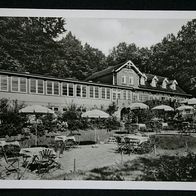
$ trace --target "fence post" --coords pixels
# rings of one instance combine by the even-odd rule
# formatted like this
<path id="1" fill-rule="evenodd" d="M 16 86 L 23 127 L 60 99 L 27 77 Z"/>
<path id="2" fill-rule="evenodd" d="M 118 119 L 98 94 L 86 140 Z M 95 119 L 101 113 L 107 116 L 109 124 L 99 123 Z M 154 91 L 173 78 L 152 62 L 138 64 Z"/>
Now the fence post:
<path id="1" fill-rule="evenodd" d="M 157 154 L 156 149 L 156 144 L 154 144 L 154 154 L 156 155 Z"/>
<path id="2" fill-rule="evenodd" d="M 76 170 L 76 159 L 74 157 L 74 173 Z"/>
<path id="3" fill-rule="evenodd" d="M 121 152 L 121 164 L 123 164 L 123 149 Z"/>

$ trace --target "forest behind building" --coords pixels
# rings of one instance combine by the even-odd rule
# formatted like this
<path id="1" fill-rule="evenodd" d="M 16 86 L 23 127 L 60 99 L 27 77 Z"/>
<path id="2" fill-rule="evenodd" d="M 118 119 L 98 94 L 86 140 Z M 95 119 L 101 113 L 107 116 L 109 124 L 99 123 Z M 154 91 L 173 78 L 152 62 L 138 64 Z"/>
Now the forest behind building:
<path id="1" fill-rule="evenodd" d="M 79 37 L 75 37 L 70 30 L 66 28 L 66 19 L 60 18 L 16 17 L 0 17 L 0 69 L 21 72 L 27 72 L 64 78 L 72 78 L 80 80 L 83 80 L 93 73 L 114 65 L 130 60 L 144 73 L 150 73 L 167 77 L 170 79 L 176 79 L 185 92 L 190 93 L 194 96 L 196 96 L 196 89 L 192 83 L 191 85 L 191 78 L 196 77 L 196 19 L 189 21 L 186 25 L 182 26 L 177 35 L 169 34 L 165 37 L 163 37 L 161 42 L 151 46 L 152 47 L 139 47 L 134 43 L 130 43 L 120 42 L 117 46 L 113 47 L 108 55 L 106 55 L 100 50 L 91 46 L 87 43 L 82 43 Z"/>

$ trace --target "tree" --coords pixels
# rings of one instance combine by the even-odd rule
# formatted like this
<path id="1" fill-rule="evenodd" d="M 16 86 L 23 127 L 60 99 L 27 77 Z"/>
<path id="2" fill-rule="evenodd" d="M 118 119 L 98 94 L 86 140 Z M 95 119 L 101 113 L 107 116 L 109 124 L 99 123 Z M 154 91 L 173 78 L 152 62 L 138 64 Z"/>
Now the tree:
<path id="1" fill-rule="evenodd" d="M 27 121 L 27 118 L 19 113 L 19 111 L 23 106 L 23 104 L 19 104 L 17 100 L 11 101 L 10 101 L 7 99 L 1 99 L 0 102 L 0 131 L 1 129 L 0 135 L 3 136 L 10 135 L 8 136 L 16 135 L 20 133 L 21 133 L 22 129 L 25 125 Z"/>
<path id="2" fill-rule="evenodd" d="M 89 44 L 85 43 L 84 48 L 84 58 L 86 59 L 87 63 L 88 73 L 89 75 L 95 72 L 102 70 L 107 67 L 106 62 L 106 58 L 104 54 L 99 50 L 90 46 Z"/>
<path id="3" fill-rule="evenodd" d="M 25 71 L 42 74 L 46 72 L 51 69 L 51 66 L 55 60 L 57 55 L 56 51 L 59 46 L 57 42 L 54 39 L 58 37 L 61 33 L 65 32 L 64 26 L 65 22 L 63 18 L 51 18 L 43 17 L 45 18 L 32 17 L 34 18 L 28 17 L 2 17 L 0 20 L 0 46 L 1 44 L 0 53 L 0 68 L 15 71 Z"/>
<path id="4" fill-rule="evenodd" d="M 113 49 L 109 55 L 108 54 L 107 61 L 108 65 L 110 66 L 125 62 L 129 60 L 133 61 L 134 64 L 143 72 L 148 73 L 150 69 L 149 65 L 150 65 L 149 61 L 150 61 L 151 50 L 147 48 L 141 48 L 137 47 L 134 43 L 130 44 L 125 44 L 127 43 L 123 42 L 114 47 Z"/>
<path id="5" fill-rule="evenodd" d="M 59 58 L 57 61 L 55 66 L 57 67 L 55 75 L 57 75 L 63 77 L 70 77 L 79 79 L 83 79 L 88 75 L 87 70 L 87 62 L 84 57 L 84 54 L 83 47 L 80 41 L 74 36 L 73 36 L 71 32 L 67 32 L 69 33 L 63 38 L 59 41 L 59 43 L 61 46 L 61 48 L 59 48 Z"/>

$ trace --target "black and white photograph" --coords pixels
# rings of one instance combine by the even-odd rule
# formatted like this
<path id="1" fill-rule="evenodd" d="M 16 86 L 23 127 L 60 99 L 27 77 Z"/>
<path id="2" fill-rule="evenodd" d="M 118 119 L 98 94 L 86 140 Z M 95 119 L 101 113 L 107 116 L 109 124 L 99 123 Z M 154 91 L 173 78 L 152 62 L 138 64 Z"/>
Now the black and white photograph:
<path id="1" fill-rule="evenodd" d="M 196 12 L 176 11 L 104 11 L 66 10 L 46 12 L 42 11 L 8 10 L 0 10 L 0 181 L 20 180 L 59 181 L 66 182 L 85 181 L 145 182 L 196 182 L 196 16 Z"/>

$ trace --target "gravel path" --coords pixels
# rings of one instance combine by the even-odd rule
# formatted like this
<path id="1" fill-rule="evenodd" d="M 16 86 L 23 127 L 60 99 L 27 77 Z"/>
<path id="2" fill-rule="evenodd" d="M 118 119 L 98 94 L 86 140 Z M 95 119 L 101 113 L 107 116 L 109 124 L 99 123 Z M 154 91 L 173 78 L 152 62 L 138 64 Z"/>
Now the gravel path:
<path id="1" fill-rule="evenodd" d="M 59 161 L 62 165 L 63 170 L 64 172 L 68 172 L 73 171 L 74 165 L 74 160 L 75 158 L 76 166 L 76 170 L 90 170 L 94 168 L 97 168 L 115 164 L 117 163 L 121 163 L 122 158 L 120 154 L 120 153 L 115 152 L 116 147 L 117 148 L 116 144 L 100 144 L 95 147 L 91 145 L 83 146 L 79 146 L 79 147 L 75 149 L 71 149 L 70 151 L 65 151 L 62 158 L 59 159 Z M 123 155 L 123 161 L 131 160 L 135 158 L 137 155 L 130 155 L 132 156 L 127 155 Z"/>

